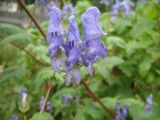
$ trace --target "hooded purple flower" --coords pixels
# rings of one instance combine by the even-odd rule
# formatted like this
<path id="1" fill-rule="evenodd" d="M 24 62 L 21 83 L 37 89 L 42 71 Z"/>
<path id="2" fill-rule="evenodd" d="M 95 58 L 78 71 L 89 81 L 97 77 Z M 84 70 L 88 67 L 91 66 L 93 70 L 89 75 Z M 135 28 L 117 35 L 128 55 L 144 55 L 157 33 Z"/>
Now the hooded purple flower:
<path id="1" fill-rule="evenodd" d="M 117 113 L 115 119 L 116 120 L 124 120 L 128 115 L 128 105 L 125 105 L 123 108 L 123 110 L 121 109 L 119 101 L 118 103 L 117 101 L 116 106 Z"/>
<path id="2" fill-rule="evenodd" d="M 74 9 L 72 4 L 65 4 L 62 9 L 62 13 L 65 19 L 67 18 L 67 14 L 70 13 L 72 15 L 74 15 Z"/>
<path id="3" fill-rule="evenodd" d="M 110 0 L 101 0 L 100 3 L 101 4 L 105 4 L 103 5 L 109 6 L 110 4 Z"/>
<path id="4" fill-rule="evenodd" d="M 69 29 L 68 36 L 66 43 L 66 47 L 67 63 L 66 61 L 67 65 L 67 70 L 66 81 L 66 85 L 69 86 L 71 81 L 71 79 L 73 79 L 77 85 L 78 84 L 79 84 L 81 80 L 81 73 L 79 67 L 81 66 L 79 66 L 82 53 L 81 42 L 80 35 L 77 24 L 75 18 L 74 14 L 73 16 L 72 14 L 69 18 L 70 25 Z"/>
<path id="5" fill-rule="evenodd" d="M 67 105 L 71 103 L 73 99 L 73 97 L 68 95 L 63 95 L 62 98 L 62 103 L 63 105 Z"/>
<path id="6" fill-rule="evenodd" d="M 149 95 L 146 102 L 146 111 L 151 112 L 152 112 L 152 108 L 153 100 L 153 95 Z"/>
<path id="7" fill-rule="evenodd" d="M 14 116 L 11 116 L 10 120 L 18 120 L 18 116 L 12 115 Z"/>
<path id="8" fill-rule="evenodd" d="M 120 10 L 123 10 L 124 14 L 127 16 L 131 15 L 130 14 L 130 6 L 128 2 L 124 1 L 122 2 L 116 1 L 116 2 L 113 6 L 112 10 L 111 11 L 111 15 L 113 16 L 117 16 L 119 14 Z"/>
<path id="9" fill-rule="evenodd" d="M 65 33 L 62 27 L 61 22 L 61 12 L 59 8 L 58 8 L 54 5 L 51 7 L 47 9 L 49 9 L 48 11 L 48 15 L 50 18 L 48 29 L 48 32 L 46 37 L 48 42 L 50 45 L 50 47 L 48 51 L 49 51 L 51 62 L 52 67 L 56 72 L 60 73 L 61 69 L 61 68 L 65 68 L 64 55 L 63 57 L 64 51 L 64 47 L 63 49 L 64 43 L 64 33 Z"/>
<path id="10" fill-rule="evenodd" d="M 43 96 L 42 95 L 39 105 L 39 109 L 41 110 L 45 101 L 45 97 Z M 51 104 L 49 100 L 46 104 L 46 109 L 45 108 L 43 112 L 45 111 L 45 110 L 49 112 L 51 112 Z"/>
<path id="11" fill-rule="evenodd" d="M 50 100 L 48 103 L 47 101 L 46 107 L 46 111 L 51 112 L 52 108 Z"/>
<path id="12" fill-rule="evenodd" d="M 41 111 L 41 107 L 42 108 L 45 101 L 45 97 L 43 96 L 42 96 L 39 104 L 39 108 Z"/>
<path id="13" fill-rule="evenodd" d="M 83 13 L 81 17 L 83 26 L 84 28 L 84 33 L 85 49 L 85 55 L 83 57 L 83 61 L 89 72 L 91 75 L 93 72 L 93 63 L 97 61 L 100 58 L 104 58 L 106 56 L 107 52 L 107 50 L 104 45 L 100 38 L 101 35 L 106 35 L 106 34 L 101 28 L 98 24 L 98 20 L 100 15 L 100 12 L 97 7 L 91 7 L 84 13 Z"/>

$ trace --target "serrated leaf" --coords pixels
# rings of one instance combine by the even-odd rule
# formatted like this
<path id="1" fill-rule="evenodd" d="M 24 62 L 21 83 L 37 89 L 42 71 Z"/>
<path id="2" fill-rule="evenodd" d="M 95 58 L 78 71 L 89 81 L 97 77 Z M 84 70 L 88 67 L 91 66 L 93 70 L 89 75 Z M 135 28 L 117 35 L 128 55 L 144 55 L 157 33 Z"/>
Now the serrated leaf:
<path id="1" fill-rule="evenodd" d="M 75 116 L 74 120 L 85 120 L 84 114 L 82 113 L 77 113 Z"/>
<path id="2" fill-rule="evenodd" d="M 6 23 L 0 23 L 0 33 L 4 35 L 4 36 L 13 34 L 18 33 L 23 31 L 23 29 L 15 25 Z"/>
<path id="3" fill-rule="evenodd" d="M 106 60 L 107 65 L 114 66 L 116 66 L 121 64 L 125 61 L 121 58 L 116 56 L 111 56 L 113 57 L 107 57 Z"/>
<path id="4" fill-rule="evenodd" d="M 54 120 L 54 119 L 49 113 L 43 112 L 40 114 L 41 113 L 36 113 L 33 115 L 31 119 L 28 120 Z"/>
<path id="5" fill-rule="evenodd" d="M 3 45 L 14 42 L 23 43 L 28 43 L 30 36 L 27 32 L 19 32 L 21 33 L 17 33 L 6 37 L 0 41 L 0 45 Z"/>
<path id="6" fill-rule="evenodd" d="M 106 39 L 107 45 L 110 47 L 114 47 L 112 48 L 117 47 L 124 48 L 125 47 L 125 43 L 123 39 L 117 36 L 111 36 L 107 37 L 107 41 Z"/>
<path id="7" fill-rule="evenodd" d="M 44 81 L 52 77 L 53 77 L 54 73 L 54 71 L 50 68 L 52 67 L 48 67 L 46 68 L 45 68 L 39 71 L 34 82 L 36 83 L 34 84 L 38 87 L 41 86 Z"/>

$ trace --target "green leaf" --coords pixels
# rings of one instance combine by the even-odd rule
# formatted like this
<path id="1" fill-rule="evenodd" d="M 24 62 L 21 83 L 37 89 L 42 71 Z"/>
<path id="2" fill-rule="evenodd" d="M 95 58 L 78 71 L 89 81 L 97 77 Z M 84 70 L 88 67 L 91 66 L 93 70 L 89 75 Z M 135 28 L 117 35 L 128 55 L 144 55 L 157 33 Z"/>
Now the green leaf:
<path id="1" fill-rule="evenodd" d="M 79 112 L 79 113 L 76 114 L 74 120 L 85 120 L 84 114 Z"/>
<path id="2" fill-rule="evenodd" d="M 18 33 L 23 31 L 23 29 L 15 25 L 6 23 L 0 23 L 0 33 L 4 35 L 4 36 L 13 34 Z"/>
<path id="3" fill-rule="evenodd" d="M 54 73 L 54 72 L 51 67 L 46 67 L 48 68 L 45 68 L 39 71 L 37 75 L 35 80 L 34 81 L 36 86 L 39 87 L 43 84 L 44 81 L 52 77 L 53 77 Z"/>
<path id="4" fill-rule="evenodd" d="M 116 30 L 118 34 L 122 34 L 126 29 L 127 27 L 131 26 L 131 22 L 127 20 L 118 20 L 120 21 L 116 22 L 115 29 Z"/>
<path id="5" fill-rule="evenodd" d="M 107 37 L 107 40 L 106 41 L 109 48 L 120 47 L 120 48 L 124 48 L 125 47 L 125 43 L 123 39 L 121 37 L 115 36 L 111 36 Z"/>
<path id="6" fill-rule="evenodd" d="M 29 39 L 31 36 L 26 32 L 19 32 L 21 33 L 17 33 L 6 37 L 0 41 L 0 45 L 4 45 L 12 42 L 24 43 L 28 43 Z"/>
<path id="7" fill-rule="evenodd" d="M 113 57 L 107 57 L 106 60 L 106 64 L 112 66 L 116 66 L 121 64 L 125 61 L 121 58 L 116 56 L 111 56 Z"/>
<path id="8" fill-rule="evenodd" d="M 130 32 L 130 36 L 131 34 L 132 38 L 137 38 L 137 39 L 143 34 L 146 32 L 152 31 L 150 30 L 153 28 L 154 24 L 154 22 L 150 21 L 146 20 L 148 19 L 142 18 L 141 18 L 134 26 L 132 30 Z"/>
<path id="9" fill-rule="evenodd" d="M 33 115 L 31 119 L 28 120 L 54 120 L 54 119 L 49 113 L 43 112 L 40 114 L 41 113 L 36 113 Z"/>
<path id="10" fill-rule="evenodd" d="M 139 73 L 141 77 L 145 77 L 151 66 L 152 60 L 150 57 L 145 57 L 141 63 L 140 62 L 139 69 Z"/>

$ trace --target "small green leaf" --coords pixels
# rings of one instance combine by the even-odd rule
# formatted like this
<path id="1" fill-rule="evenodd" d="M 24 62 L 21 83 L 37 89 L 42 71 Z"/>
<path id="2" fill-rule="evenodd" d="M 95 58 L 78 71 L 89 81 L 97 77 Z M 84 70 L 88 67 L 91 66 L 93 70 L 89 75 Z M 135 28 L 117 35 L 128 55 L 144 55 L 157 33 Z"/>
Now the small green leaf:
<path id="1" fill-rule="evenodd" d="M 75 120 L 85 120 L 84 114 L 82 113 L 77 113 L 74 119 Z"/>
<path id="2" fill-rule="evenodd" d="M 54 120 L 54 119 L 49 113 L 43 112 L 40 114 L 41 113 L 36 113 L 33 115 L 31 119 L 28 120 Z"/>

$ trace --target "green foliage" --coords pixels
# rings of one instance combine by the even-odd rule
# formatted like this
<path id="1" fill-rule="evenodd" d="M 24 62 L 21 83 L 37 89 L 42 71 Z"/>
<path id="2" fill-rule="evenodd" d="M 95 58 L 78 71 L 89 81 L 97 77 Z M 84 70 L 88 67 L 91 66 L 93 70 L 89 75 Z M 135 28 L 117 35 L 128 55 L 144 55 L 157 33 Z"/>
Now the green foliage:
<path id="1" fill-rule="evenodd" d="M 40 113 L 35 113 L 31 119 L 28 120 L 54 120 L 52 116 L 48 113 L 44 112 Z"/>

